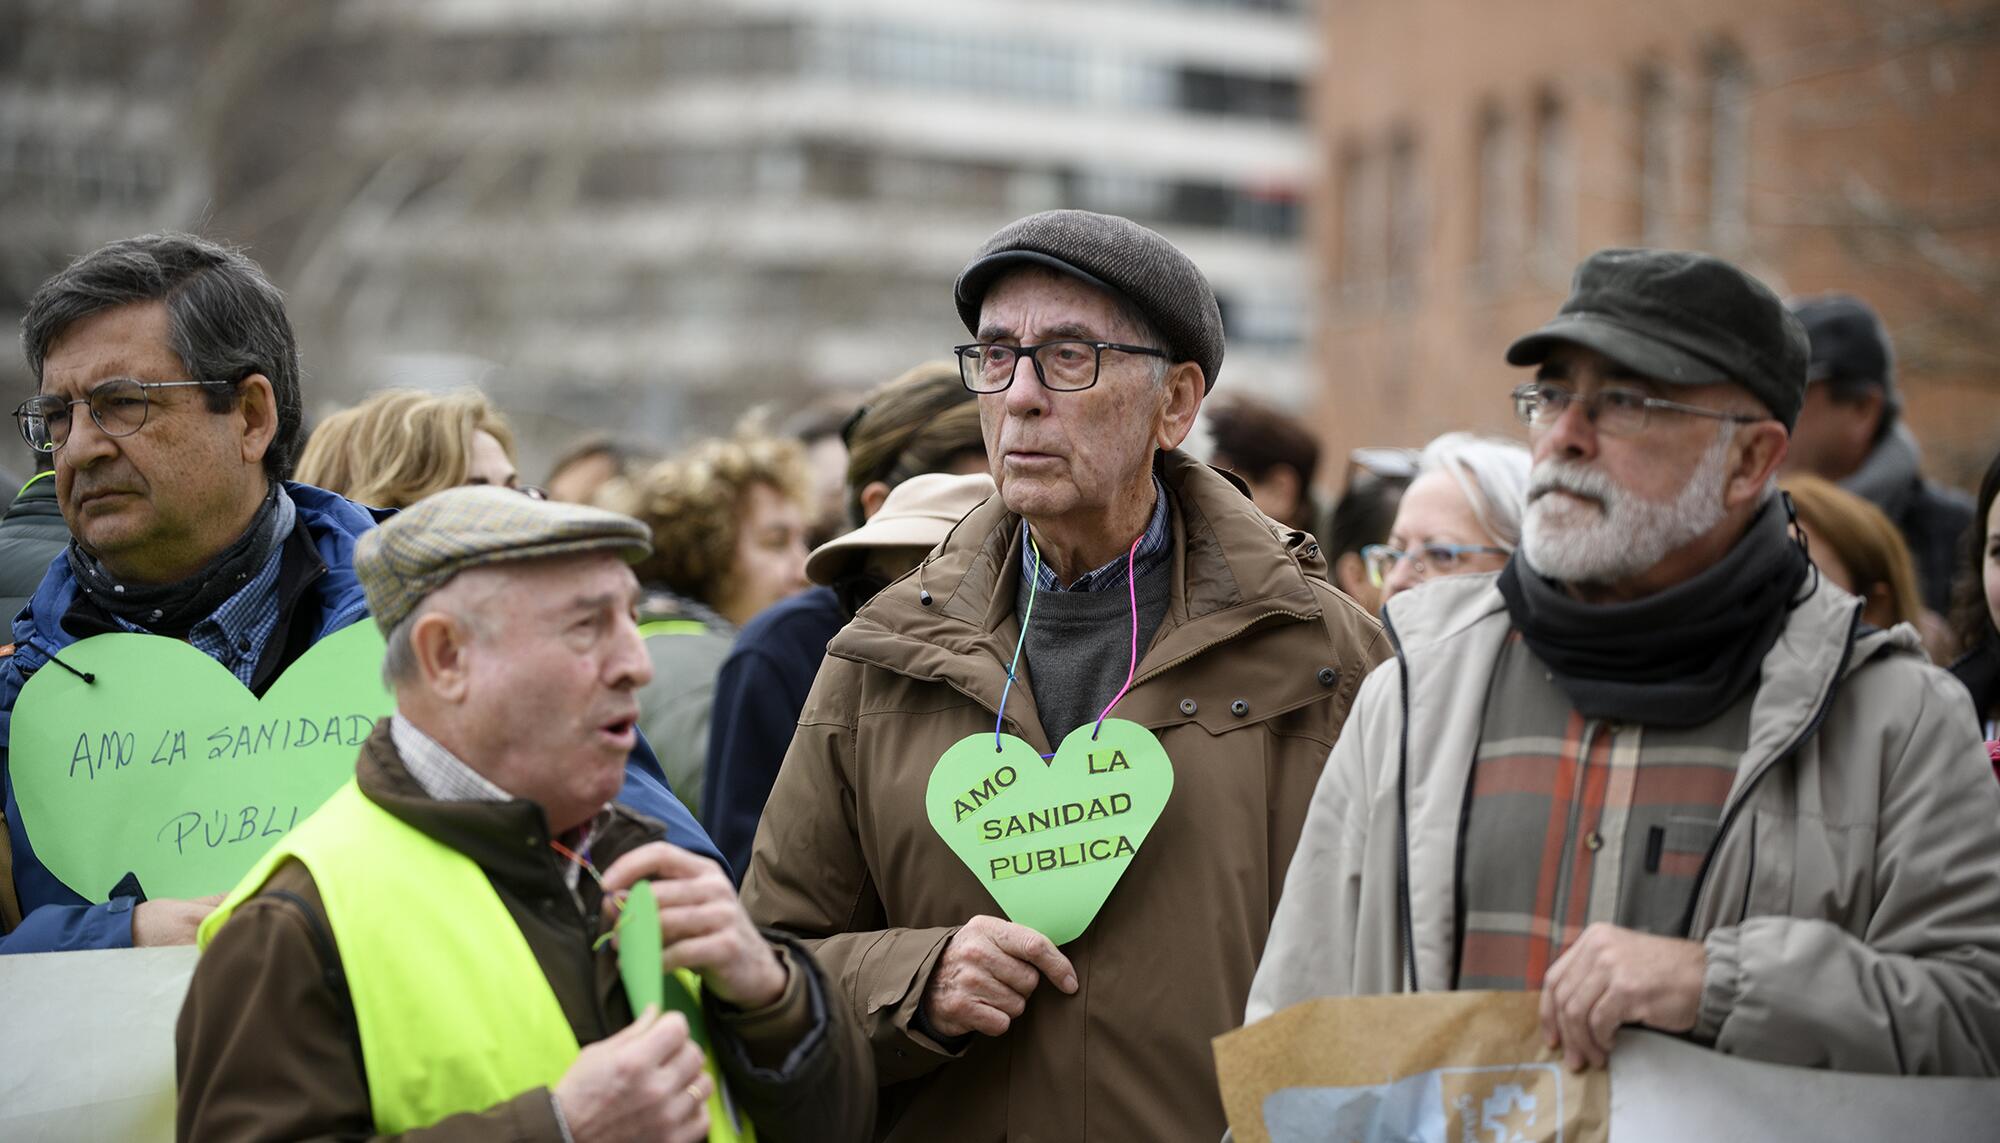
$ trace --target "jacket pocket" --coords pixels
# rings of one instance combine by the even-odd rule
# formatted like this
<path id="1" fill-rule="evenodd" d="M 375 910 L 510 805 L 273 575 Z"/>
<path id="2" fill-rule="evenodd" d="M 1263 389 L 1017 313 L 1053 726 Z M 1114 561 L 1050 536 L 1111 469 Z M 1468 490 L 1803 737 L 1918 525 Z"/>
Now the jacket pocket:
<path id="1" fill-rule="evenodd" d="M 1842 825 L 1815 818 L 1759 809 L 1754 819 L 1754 862 L 1743 916 L 1780 915 L 1828 921 L 1852 932 L 1862 932 L 1872 911 L 1875 829 L 1872 824 Z"/>
<path id="2" fill-rule="evenodd" d="M 1689 817 L 1669 817 L 1661 824 L 1650 827 L 1645 841 L 1644 870 L 1649 875 L 1685 878 L 1696 878 L 1719 830 L 1719 822 L 1713 819 Z"/>
<path id="3" fill-rule="evenodd" d="M 1626 923 L 1640 930 L 1662 935 L 1679 935 L 1704 864 L 1719 832 L 1719 822 L 1705 817 L 1671 816 L 1649 826 L 1630 843 L 1639 846 L 1637 853 L 1628 850 L 1625 860 L 1628 871 L 1622 880 L 1626 895 Z"/>

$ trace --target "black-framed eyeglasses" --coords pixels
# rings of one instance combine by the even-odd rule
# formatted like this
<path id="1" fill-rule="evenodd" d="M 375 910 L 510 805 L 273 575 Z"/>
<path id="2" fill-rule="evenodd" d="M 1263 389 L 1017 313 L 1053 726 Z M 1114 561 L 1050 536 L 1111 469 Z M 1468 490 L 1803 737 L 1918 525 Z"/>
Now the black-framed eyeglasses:
<path id="1" fill-rule="evenodd" d="M 1568 389 L 1541 380 L 1516 387 L 1511 394 L 1517 418 L 1531 428 L 1545 428 L 1555 423 L 1572 403 L 1582 401 L 1587 414 L 1598 431 L 1613 436 L 1631 436 L 1643 431 L 1649 423 L 1649 414 L 1655 411 L 1674 412 L 1739 423 L 1757 423 L 1771 417 L 1730 413 L 1653 397 L 1639 390 L 1611 387 L 1583 397 Z"/>
<path id="2" fill-rule="evenodd" d="M 1150 347 L 1079 339 L 1058 339 L 1035 345 L 1014 345 L 978 343 L 954 346 L 962 381 L 968 390 L 981 394 L 1003 392 L 1012 384 L 1019 359 L 1025 355 L 1032 361 L 1041 385 L 1052 391 L 1067 392 L 1090 389 L 1098 379 L 1102 355 L 1105 350 L 1163 358 L 1168 356 L 1164 351 Z"/>
<path id="3" fill-rule="evenodd" d="M 194 380 L 144 382 L 130 378 L 113 378 L 100 383 L 83 398 L 68 401 L 56 395 L 40 395 L 22 403 L 14 412 L 22 435 L 30 447 L 40 452 L 51 453 L 63 447 L 70 434 L 73 406 L 86 405 L 94 422 L 107 436 L 124 437 L 138 432 L 148 420 L 151 390 L 203 386 L 209 382 Z"/>
<path id="4" fill-rule="evenodd" d="M 1412 552 L 1378 544 L 1363 546 L 1361 553 L 1371 585 L 1380 588 L 1398 564 L 1406 560 L 1411 561 L 1412 570 L 1422 577 L 1432 573 L 1453 574 L 1466 556 L 1482 554 L 1511 555 L 1511 549 L 1489 545 L 1467 545 L 1444 543 L 1424 544 Z"/>

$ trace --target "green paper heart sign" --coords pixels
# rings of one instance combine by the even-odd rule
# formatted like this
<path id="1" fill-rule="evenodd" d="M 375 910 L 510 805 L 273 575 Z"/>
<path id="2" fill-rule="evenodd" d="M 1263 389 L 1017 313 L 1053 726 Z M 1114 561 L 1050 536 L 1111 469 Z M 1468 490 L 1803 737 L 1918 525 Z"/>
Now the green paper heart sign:
<path id="1" fill-rule="evenodd" d="M 47 664 L 26 681 L 13 712 L 8 763 L 25 831 L 40 860 L 69 888 L 99 904 L 129 871 L 151 898 L 191 898 L 230 890 L 277 839 L 307 817 L 353 774 L 359 746 L 394 705 L 380 678 L 385 643 L 372 621 L 364 619 L 320 641 L 277 679 L 260 700 L 223 666 L 186 643 L 153 635 L 118 633 L 82 639 L 60 655 L 78 674 Z"/>
<path id="2" fill-rule="evenodd" d="M 1066 737 L 1051 763 L 1045 763 L 1033 747 L 1013 735 L 980 734 L 959 741 L 941 757 L 930 776 L 925 803 L 933 828 L 982 883 L 1010 919 L 1039 931 L 1060 946 L 1086 931 L 1132 861 L 1171 796 L 1174 776 L 1170 760 L 1154 734 L 1134 722 L 1113 719 L 1080 727 Z"/>

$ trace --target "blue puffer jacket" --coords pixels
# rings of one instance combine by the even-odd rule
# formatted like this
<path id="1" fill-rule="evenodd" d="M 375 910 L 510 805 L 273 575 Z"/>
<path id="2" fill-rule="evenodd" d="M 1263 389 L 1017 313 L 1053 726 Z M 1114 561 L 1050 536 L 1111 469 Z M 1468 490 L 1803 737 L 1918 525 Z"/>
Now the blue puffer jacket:
<path id="1" fill-rule="evenodd" d="M 76 640 L 59 623 L 73 605 L 79 587 L 65 561 L 57 560 L 14 623 L 15 654 L 0 663 L 0 782 L 13 864 L 13 879 L 23 915 L 20 925 L 0 938 L 0 954 L 131 947 L 132 898 L 118 898 L 104 904 L 90 904 L 58 879 L 37 859 L 22 824 L 5 755 L 14 704 L 27 678 Z M 325 569 L 297 606 L 316 609 L 314 641 L 367 617 L 366 602 L 352 563 L 358 537 L 389 515 L 312 486 L 289 482 L 285 487 Z M 726 864 L 716 847 L 668 787 L 650 746 L 642 738 L 627 763 L 625 783 L 618 801 L 664 823 L 668 842 Z"/>

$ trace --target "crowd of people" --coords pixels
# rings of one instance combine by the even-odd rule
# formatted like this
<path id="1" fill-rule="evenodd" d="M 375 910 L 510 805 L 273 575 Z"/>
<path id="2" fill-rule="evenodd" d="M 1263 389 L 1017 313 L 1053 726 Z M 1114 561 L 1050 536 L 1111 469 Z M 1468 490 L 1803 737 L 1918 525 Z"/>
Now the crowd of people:
<path id="1" fill-rule="evenodd" d="M 2000 1075 L 2000 454 L 1972 498 L 1923 476 L 1882 321 L 1853 295 L 1783 300 L 1743 269 L 1699 252 L 1606 249 L 1583 261 L 1560 311 L 1506 349 L 1521 439 L 1449 431 L 1420 448 L 1359 448 L 1333 483 L 1305 424 L 1249 393 L 1215 395 L 1227 338 L 1202 270 L 1164 237 L 1118 216 L 1054 210 L 1015 221 L 971 254 L 951 293 L 970 339 L 859 397 L 657 455 L 609 437 L 578 440 L 530 487 L 505 413 L 476 392 L 383 391 L 307 427 L 298 350 L 279 293 L 241 251 L 181 233 L 112 242 L 50 277 L 29 304 L 21 339 L 36 386 L 14 414 L 38 467 L 0 523 L 0 594 L 14 619 L 0 665 L 0 737 L 35 679 L 85 639 L 139 633 L 186 642 L 258 696 L 329 635 L 373 623 L 393 701 L 331 800 L 274 840 L 241 881 L 186 900 L 64 880 L 16 788 L 49 759 L 1 753 L 0 954 L 200 944 L 176 1038 L 182 1139 L 287 1139 L 1219 1139 L 1225 1129 L 1210 1040 L 1314 997 L 1461 989 L 1538 991 L 1545 1035 L 1574 1068 L 1603 1066 L 1629 1024 L 1753 1059 L 1896 1075 Z M 1135 764 L 1171 771 L 1155 821 L 1058 784 L 1034 806 L 1004 800 L 1024 769 L 1057 772 L 1109 731 Z M 936 773 L 971 751 L 991 773 L 955 804 L 989 826 L 990 865 L 963 856 L 936 810 Z M 1054 934 L 1008 902 L 1077 895 L 1081 866 L 1118 867 L 1075 929 Z M 1105 836 L 1045 842 L 1072 806 Z M 148 840 L 110 825 L 81 843 L 117 852 Z"/>

